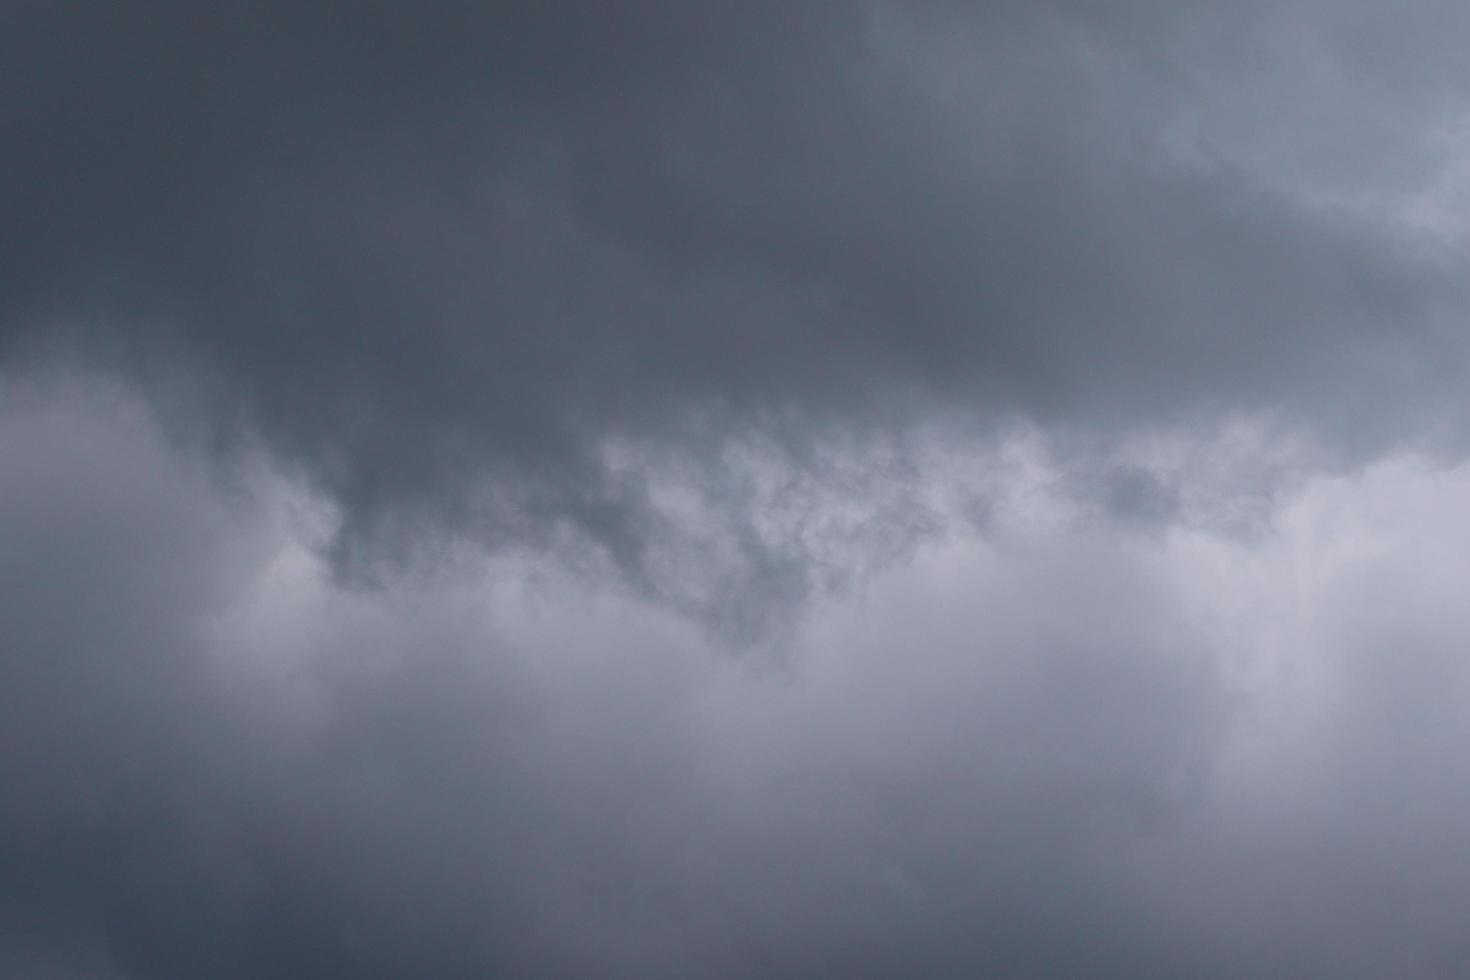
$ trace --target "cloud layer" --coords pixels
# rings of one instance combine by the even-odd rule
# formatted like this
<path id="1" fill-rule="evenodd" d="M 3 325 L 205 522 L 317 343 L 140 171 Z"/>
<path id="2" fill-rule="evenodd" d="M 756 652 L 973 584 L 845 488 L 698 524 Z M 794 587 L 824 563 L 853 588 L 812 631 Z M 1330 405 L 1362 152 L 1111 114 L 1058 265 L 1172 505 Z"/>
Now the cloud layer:
<path id="1" fill-rule="evenodd" d="M 1455 194 L 1465 103 L 1452 41 L 1468 28 L 1458 10 L 1391 19 L 1352 7 L 1303 2 L 1223 12 L 1206 5 L 943 4 L 745 4 L 724 14 L 664 4 L 436 4 L 411 12 L 376 3 L 345 18 L 320 4 L 183 6 L 159 0 L 114 9 L 70 3 L 20 9 L 4 44 L 26 85 L 7 95 L 15 176 L 5 184 L 16 235 L 0 322 L 12 361 L 58 345 L 136 375 L 213 440 L 261 439 L 344 506 L 343 555 L 366 545 L 369 561 L 437 530 L 543 545 L 560 527 L 599 541 L 630 579 L 645 575 L 643 547 L 660 533 L 641 484 L 608 472 L 608 439 L 676 452 L 687 464 L 716 467 L 730 440 L 773 439 L 805 471 L 815 440 L 897 438 L 942 416 L 982 430 L 1024 419 L 1106 440 L 1123 431 L 1262 413 L 1282 416 L 1357 456 L 1412 438 L 1461 439 L 1449 409 L 1463 380 L 1464 272 Z"/>
<path id="2" fill-rule="evenodd" d="M 16 243 L 0 263 L 0 974 L 56 978 L 321 977 L 1459 976 L 1467 963 L 1466 631 L 1465 344 L 1470 15 L 1455 4 L 1019 2 L 473 3 L 124 3 L 18 2 L 0 16 L 5 224 Z"/>
<path id="3" fill-rule="evenodd" d="M 170 451 L 126 398 L 71 394 L 12 399 L 3 429 L 5 526 L 22 529 L 4 553 L 4 615 L 11 644 L 4 670 L 5 793 L 0 796 L 0 852 L 8 870 L 0 920 L 7 966 L 36 976 L 875 976 L 971 973 L 1453 975 L 1464 968 L 1466 795 L 1458 788 L 1467 679 L 1460 654 L 1466 472 L 1396 457 L 1357 477 L 1314 478 L 1272 508 L 1273 535 L 1254 543 L 1220 531 L 1131 529 L 1048 482 L 1015 477 L 987 535 L 952 535 L 854 593 L 819 604 L 781 658 L 737 656 L 661 606 L 598 589 L 545 561 L 508 560 L 367 595 L 342 590 L 314 552 L 321 507 L 266 473 L 251 492 L 228 491 Z"/>

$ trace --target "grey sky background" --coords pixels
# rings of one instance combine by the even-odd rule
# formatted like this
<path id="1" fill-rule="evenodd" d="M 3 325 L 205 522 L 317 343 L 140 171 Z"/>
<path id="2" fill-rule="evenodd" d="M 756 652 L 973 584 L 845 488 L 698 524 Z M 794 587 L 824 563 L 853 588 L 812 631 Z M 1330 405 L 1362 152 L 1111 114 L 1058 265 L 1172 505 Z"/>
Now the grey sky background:
<path id="1" fill-rule="evenodd" d="M 1470 959 L 1465 645 L 1467 556 L 1466 231 L 1470 224 L 1470 13 L 1451 3 L 619 3 L 12 3 L 0 10 L 0 206 L 11 241 L 0 267 L 0 973 L 28 977 L 1462 976 Z"/>

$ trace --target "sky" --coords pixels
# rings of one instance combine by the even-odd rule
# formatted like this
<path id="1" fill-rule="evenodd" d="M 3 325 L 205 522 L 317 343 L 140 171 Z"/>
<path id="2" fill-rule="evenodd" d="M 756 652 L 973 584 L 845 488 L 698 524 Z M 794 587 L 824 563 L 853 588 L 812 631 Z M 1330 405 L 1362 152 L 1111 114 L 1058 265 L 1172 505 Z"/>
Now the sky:
<path id="1" fill-rule="evenodd" d="M 12 0 L 0 9 L 0 207 L 8 245 L 0 251 L 0 975 L 44 979 L 443 978 L 1459 977 L 1470 965 L 1470 429 L 1470 8 L 1445 1 L 959 0 L 247 2 Z"/>

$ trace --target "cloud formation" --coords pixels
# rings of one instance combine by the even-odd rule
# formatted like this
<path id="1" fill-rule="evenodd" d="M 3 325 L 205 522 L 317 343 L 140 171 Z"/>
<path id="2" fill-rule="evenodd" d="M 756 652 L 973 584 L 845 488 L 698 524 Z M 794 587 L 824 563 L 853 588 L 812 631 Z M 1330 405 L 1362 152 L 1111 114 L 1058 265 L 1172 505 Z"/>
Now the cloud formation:
<path id="1" fill-rule="evenodd" d="M 788 976 L 1151 974 L 1456 975 L 1463 967 L 1465 793 L 1458 791 L 1466 679 L 1460 652 L 1466 472 L 1399 457 L 1356 477 L 1316 478 L 1276 506 L 1266 543 L 1206 529 L 1159 534 L 1114 522 L 1080 498 L 1017 477 L 988 535 L 954 536 L 812 612 L 784 659 L 736 657 L 660 605 L 597 589 L 545 562 L 501 562 L 368 595 L 340 589 L 313 549 L 318 507 L 267 473 L 251 494 L 225 490 L 168 448 L 129 402 L 71 395 L 6 404 L 4 525 L 29 530 L 5 550 L 3 603 L 11 644 L 4 670 L 5 793 L 0 795 L 3 961 L 36 976 Z"/>
<path id="2" fill-rule="evenodd" d="M 643 549 L 659 532 L 643 486 L 608 472 L 606 441 L 633 442 L 718 471 L 721 448 L 753 437 L 775 441 L 804 472 L 815 440 L 900 438 L 941 416 L 986 429 L 1024 419 L 1106 440 L 1125 430 L 1276 414 L 1357 455 L 1432 433 L 1454 445 L 1462 428 L 1446 415 L 1462 382 L 1463 256 L 1448 205 L 1464 92 L 1449 42 L 1467 27 L 1456 10 L 1386 21 L 1368 11 L 1304 2 L 1220 12 L 1209 6 L 952 3 L 748 4 L 720 13 L 663 4 L 372 4 L 347 17 L 321 4 L 188 7 L 159 0 L 110 9 L 84 4 L 25 5 L 13 15 L 4 53 L 28 84 L 7 95 L 14 177 L 5 185 L 16 234 L 0 321 L 11 359 L 64 342 L 106 366 L 137 373 L 213 439 L 260 438 L 344 506 L 343 552 L 367 543 L 369 559 L 437 529 L 541 545 L 561 527 L 600 542 L 630 579 L 646 576 Z"/>
<path id="3" fill-rule="evenodd" d="M 1466 971 L 1465 631 L 1465 340 L 1470 16 L 1455 4 L 1048 2 L 519 3 L 95 3 L 20 1 L 0 16 L 3 212 L 14 241 L 0 268 L 0 974 L 56 978 L 319 977 L 1459 976 Z"/>

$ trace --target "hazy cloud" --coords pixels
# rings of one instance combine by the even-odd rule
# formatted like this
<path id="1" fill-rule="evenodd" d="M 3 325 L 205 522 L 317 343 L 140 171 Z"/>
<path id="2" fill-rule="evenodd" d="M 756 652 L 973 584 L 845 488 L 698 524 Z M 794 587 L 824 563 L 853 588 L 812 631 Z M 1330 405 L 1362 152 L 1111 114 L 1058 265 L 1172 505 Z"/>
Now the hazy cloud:
<path id="1" fill-rule="evenodd" d="M 1014 486 L 988 537 L 952 535 L 858 592 L 815 608 L 784 658 L 734 657 L 661 607 L 597 589 L 543 561 L 517 559 L 368 595 L 340 591 L 311 548 L 318 507 L 266 473 L 250 494 L 220 494 L 118 401 L 78 409 L 74 398 L 6 405 L 4 524 L 30 530 L 5 549 L 4 739 L 9 746 L 0 828 L 7 883 L 0 915 L 6 955 L 68 975 L 171 976 L 750 976 L 873 976 L 972 973 L 1453 975 L 1463 968 L 1465 794 L 1457 790 L 1466 674 L 1458 656 L 1465 474 L 1399 458 L 1358 477 L 1313 480 L 1273 510 L 1274 534 L 1259 543 L 1205 529 L 1161 536 L 1112 524 L 1064 492 Z"/>

